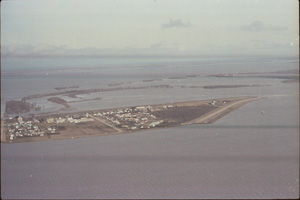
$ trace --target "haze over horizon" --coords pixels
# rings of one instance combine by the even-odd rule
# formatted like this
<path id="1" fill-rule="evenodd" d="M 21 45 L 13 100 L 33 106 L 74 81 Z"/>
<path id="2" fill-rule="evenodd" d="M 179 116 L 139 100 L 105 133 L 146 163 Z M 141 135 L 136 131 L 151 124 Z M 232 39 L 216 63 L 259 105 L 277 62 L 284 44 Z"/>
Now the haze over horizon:
<path id="1" fill-rule="evenodd" d="M 246 0 L 242 1 L 234 0 L 221 1 L 217 0 L 191 0 L 187 1 L 181 0 L 108 0 L 98 1 L 94 0 L 80 1 L 76 0 L 66 1 L 47 1 L 29 0 L 25 1 L 17 0 L 13 1 L 3 0 L 1 6 L 1 34 L 2 58 L 27 57 L 50 57 L 126 55 L 252 55 L 299 56 L 299 24 L 298 20 L 299 6 L 298 1 L 292 0 Z"/>

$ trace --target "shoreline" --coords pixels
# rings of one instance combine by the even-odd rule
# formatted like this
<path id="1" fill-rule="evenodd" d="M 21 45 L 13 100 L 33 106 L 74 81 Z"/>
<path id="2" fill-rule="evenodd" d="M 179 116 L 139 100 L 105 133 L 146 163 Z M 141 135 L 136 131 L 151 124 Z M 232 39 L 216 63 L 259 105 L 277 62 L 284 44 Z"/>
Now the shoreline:
<path id="1" fill-rule="evenodd" d="M 1 120 L 1 143 L 7 143 L 7 140 L 5 132 L 6 132 L 5 121 L 6 120 Z"/>

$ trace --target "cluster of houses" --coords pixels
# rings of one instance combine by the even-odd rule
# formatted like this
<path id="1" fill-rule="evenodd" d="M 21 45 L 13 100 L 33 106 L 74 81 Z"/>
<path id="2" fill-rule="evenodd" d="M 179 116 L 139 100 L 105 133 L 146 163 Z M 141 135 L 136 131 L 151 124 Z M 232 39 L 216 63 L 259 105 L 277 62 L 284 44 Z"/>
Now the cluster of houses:
<path id="1" fill-rule="evenodd" d="M 152 128 L 163 122 L 163 120 L 157 120 L 156 121 L 157 117 L 149 112 L 153 111 L 153 110 L 151 106 L 139 106 L 135 107 L 120 109 L 98 113 L 92 114 L 97 117 L 103 118 L 110 122 L 118 127 L 128 129 L 126 130 L 131 130 L 148 128 Z"/>
<path id="2" fill-rule="evenodd" d="M 141 129 L 146 128 L 152 128 L 162 123 L 164 120 L 156 120 L 156 116 L 150 113 L 153 111 L 152 106 L 136 106 L 138 107 L 125 108 L 113 110 L 109 110 L 90 114 L 90 113 L 69 115 L 57 117 L 58 118 L 52 117 L 46 119 L 46 123 L 51 123 L 49 124 L 56 123 L 56 124 L 63 123 L 75 123 L 75 124 L 83 122 L 93 122 L 95 117 L 103 119 L 116 126 L 120 128 L 125 128 L 129 130 Z M 170 105 L 163 108 L 166 109 L 174 106 Z"/>
<path id="3" fill-rule="evenodd" d="M 130 130 L 152 128 L 164 122 L 163 120 L 158 120 L 156 116 L 151 113 L 155 110 L 150 106 L 138 106 L 136 107 L 126 108 L 113 110 L 109 110 L 101 112 L 94 112 L 90 113 L 69 115 L 56 117 L 49 117 L 40 121 L 38 119 L 26 120 L 25 122 L 21 116 L 15 117 L 17 118 L 12 118 L 6 122 L 8 135 L 10 140 L 23 137 L 44 136 L 47 134 L 56 134 L 57 132 L 55 127 L 53 127 L 53 124 L 68 123 L 73 123 L 77 124 L 80 123 L 93 122 L 96 118 L 103 119 L 116 126 L 116 127 L 123 128 Z M 161 108 L 166 109 L 172 107 L 174 107 L 172 105 L 164 106 Z M 44 122 L 50 125 L 44 126 Z M 42 126 L 38 124 L 43 124 Z"/>
<path id="4" fill-rule="evenodd" d="M 214 100 L 208 103 L 210 105 L 218 106 L 222 106 L 222 105 L 227 103 L 227 101 L 216 101 Z"/>
<path id="5" fill-rule="evenodd" d="M 162 107 L 165 109 L 170 108 L 175 106 L 172 105 L 167 105 L 169 106 L 166 105 Z"/>
<path id="6" fill-rule="evenodd" d="M 46 134 L 57 134 L 57 131 L 55 127 L 48 126 L 43 128 L 43 131 L 39 126 L 40 122 L 41 123 L 38 119 L 29 120 L 25 120 L 20 116 L 18 116 L 14 118 L 10 117 L 7 121 L 6 123 L 7 129 L 7 134 L 9 138 L 10 141 L 14 140 L 18 138 L 27 137 L 33 137 L 38 136 L 42 137 Z M 81 115 L 76 114 L 72 116 L 59 117 L 55 118 L 56 117 L 50 117 L 45 120 L 45 122 L 51 124 L 56 123 L 56 124 L 69 122 L 70 123 L 77 123 L 94 121 L 94 119 L 89 117 L 89 113 L 87 113 L 83 116 L 79 116 Z"/>
<path id="7" fill-rule="evenodd" d="M 89 113 L 87 113 L 83 116 L 78 114 L 76 114 L 72 116 L 67 115 L 67 116 L 55 118 L 53 117 L 47 118 L 46 121 L 48 123 L 58 123 L 56 124 L 63 123 L 80 123 L 94 121 L 94 119 L 89 117 Z"/>
<path id="8" fill-rule="evenodd" d="M 15 120 L 12 118 L 10 118 L 10 121 L 6 124 L 7 126 L 8 135 L 10 140 L 13 140 L 17 138 L 25 137 L 44 136 L 45 132 L 41 130 L 37 124 L 40 123 L 38 119 L 33 120 L 23 121 L 23 117 L 19 116 L 15 118 L 17 120 Z"/>

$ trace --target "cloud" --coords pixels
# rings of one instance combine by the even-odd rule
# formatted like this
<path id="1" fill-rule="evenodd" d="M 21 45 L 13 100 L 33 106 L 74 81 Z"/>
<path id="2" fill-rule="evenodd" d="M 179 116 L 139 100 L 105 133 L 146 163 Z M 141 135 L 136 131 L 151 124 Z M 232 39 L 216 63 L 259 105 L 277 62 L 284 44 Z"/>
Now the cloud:
<path id="1" fill-rule="evenodd" d="M 170 19 L 169 22 L 165 23 L 160 26 L 163 28 L 184 28 L 191 27 L 194 26 L 190 23 L 184 23 L 182 20 L 178 19 L 172 20 L 174 19 Z"/>
<path id="2" fill-rule="evenodd" d="M 266 25 L 261 21 L 255 21 L 249 24 L 245 24 L 241 26 L 241 30 L 246 31 L 256 32 L 265 31 L 286 31 L 289 29 L 285 26 L 278 26 L 270 25 Z"/>

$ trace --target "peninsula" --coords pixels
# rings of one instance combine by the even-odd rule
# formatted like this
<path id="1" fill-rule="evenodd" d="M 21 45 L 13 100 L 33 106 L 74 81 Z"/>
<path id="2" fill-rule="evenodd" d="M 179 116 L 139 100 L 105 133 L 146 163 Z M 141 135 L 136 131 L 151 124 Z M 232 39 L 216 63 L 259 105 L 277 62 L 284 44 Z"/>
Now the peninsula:
<path id="1" fill-rule="evenodd" d="M 1 142 L 6 142 L 10 143 L 19 142 L 24 142 L 41 141 L 63 139 L 71 139 L 75 138 L 105 135 L 130 133 L 145 130 L 150 130 L 156 128 L 166 128 L 170 127 L 194 124 L 209 124 L 214 122 L 222 117 L 246 104 L 262 98 L 246 96 L 247 97 L 237 97 L 217 99 L 194 101 L 172 103 L 153 105 L 145 105 L 129 107 L 71 113 L 44 115 L 34 117 L 22 118 L 20 115 L 14 118 L 10 117 L 5 118 L 1 124 Z"/>

